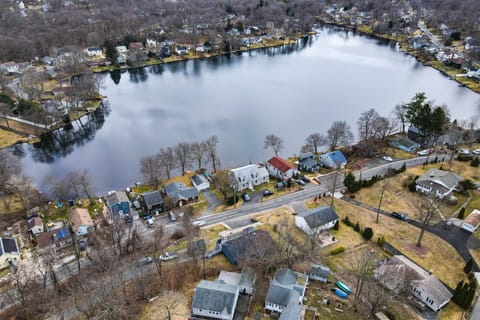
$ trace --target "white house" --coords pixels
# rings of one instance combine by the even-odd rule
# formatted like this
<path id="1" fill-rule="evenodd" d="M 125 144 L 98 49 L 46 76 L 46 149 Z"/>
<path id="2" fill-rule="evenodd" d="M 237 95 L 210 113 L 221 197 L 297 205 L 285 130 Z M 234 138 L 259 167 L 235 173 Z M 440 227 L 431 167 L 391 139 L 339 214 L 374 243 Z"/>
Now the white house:
<path id="1" fill-rule="evenodd" d="M 291 178 L 297 171 L 294 167 L 285 160 L 279 157 L 274 157 L 267 161 L 267 162 L 266 166 L 269 173 L 272 176 L 283 180 Z"/>
<path id="2" fill-rule="evenodd" d="M 461 179 L 458 175 L 450 171 L 446 171 L 435 169 L 430 169 L 416 180 L 416 191 L 422 193 L 429 194 L 433 192 L 435 196 L 441 199 L 448 195 L 456 188 L 458 184 Z"/>
<path id="3" fill-rule="evenodd" d="M 35 236 L 38 234 L 42 233 L 44 230 L 44 226 L 41 218 L 39 217 L 35 217 L 30 219 L 29 219 L 27 223 L 28 225 L 28 230 L 31 234 Z"/>
<path id="4" fill-rule="evenodd" d="M 228 174 L 229 178 L 230 187 L 238 192 L 247 189 L 253 189 L 253 187 L 269 182 L 269 173 L 265 167 L 259 167 L 256 165 L 252 164 L 246 166 L 234 169 L 229 170 Z"/>
<path id="5" fill-rule="evenodd" d="M 461 228 L 467 231 L 472 233 L 476 231 L 479 228 L 480 224 L 480 210 L 476 209 L 474 209 L 467 218 L 465 218 L 461 226 Z"/>
<path id="6" fill-rule="evenodd" d="M 73 230 L 77 236 L 81 236 L 85 235 L 89 232 L 89 228 L 93 227 L 95 225 L 94 224 L 89 214 L 88 209 L 84 208 L 76 208 L 72 210 L 71 211 L 69 215 L 69 219 L 72 225 Z"/>
<path id="7" fill-rule="evenodd" d="M 453 295 L 431 272 L 428 272 L 404 256 L 402 255 L 395 255 L 390 260 L 386 261 L 375 270 L 375 275 L 381 283 L 391 290 L 397 291 L 406 287 L 410 289 L 411 294 L 421 301 L 432 310 L 436 312 L 438 311 L 449 302 Z"/>
<path id="8" fill-rule="evenodd" d="M 0 70 L 1 70 L 6 74 L 10 74 L 19 73 L 19 68 L 18 64 L 12 61 L 8 62 L 6 62 L 0 65 Z"/>
<path id="9" fill-rule="evenodd" d="M 192 316 L 201 316 L 213 319 L 220 319 L 231 320 L 233 319 L 239 295 L 239 286 L 225 283 L 224 281 L 220 280 L 211 281 L 205 280 L 201 280 L 200 282 L 194 290 L 194 294 L 192 304 Z"/>
<path id="10" fill-rule="evenodd" d="M 307 235 L 311 235 L 318 232 L 323 230 L 327 230 L 333 227 L 339 218 L 332 206 L 322 206 L 306 211 L 295 216 L 295 225 L 300 229 L 306 233 Z"/>
<path id="11" fill-rule="evenodd" d="M 278 268 L 274 277 L 270 282 L 269 288 L 265 300 L 265 309 L 271 312 L 277 312 L 282 314 L 279 319 L 292 320 L 299 320 L 301 317 L 302 303 L 308 281 L 308 276 L 298 273 L 286 268 Z"/>
<path id="12" fill-rule="evenodd" d="M 103 55 L 103 52 L 101 48 L 99 47 L 88 47 L 85 51 L 88 57 L 98 57 Z"/>
<path id="13" fill-rule="evenodd" d="M 152 39 L 148 39 L 147 37 L 146 42 L 146 48 L 150 49 L 154 49 L 158 47 L 156 46 L 159 46 L 159 44 L 156 40 Z"/>
<path id="14" fill-rule="evenodd" d="M 199 192 L 202 190 L 208 189 L 210 186 L 210 184 L 207 178 L 203 175 L 193 175 L 191 179 L 193 185 L 198 191 Z"/>
<path id="15" fill-rule="evenodd" d="M 17 242 L 15 238 L 0 238 L 0 270 L 6 268 L 12 264 L 15 264 L 20 258 L 20 251 Z"/>
<path id="16" fill-rule="evenodd" d="M 326 266 L 319 265 L 315 264 L 311 264 L 311 269 L 309 275 L 309 279 L 313 279 L 321 282 L 326 283 L 328 282 L 328 278 L 330 274 L 330 269 Z"/>

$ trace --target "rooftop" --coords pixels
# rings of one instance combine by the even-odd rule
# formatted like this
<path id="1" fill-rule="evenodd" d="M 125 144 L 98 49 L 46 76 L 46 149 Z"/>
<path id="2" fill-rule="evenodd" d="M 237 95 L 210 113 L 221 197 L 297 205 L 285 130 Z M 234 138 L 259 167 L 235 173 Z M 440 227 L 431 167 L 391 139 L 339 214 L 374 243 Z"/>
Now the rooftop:
<path id="1" fill-rule="evenodd" d="M 272 166 L 276 168 L 281 172 L 284 173 L 291 169 L 295 168 L 285 160 L 282 158 L 278 157 L 274 157 L 267 161 Z"/>

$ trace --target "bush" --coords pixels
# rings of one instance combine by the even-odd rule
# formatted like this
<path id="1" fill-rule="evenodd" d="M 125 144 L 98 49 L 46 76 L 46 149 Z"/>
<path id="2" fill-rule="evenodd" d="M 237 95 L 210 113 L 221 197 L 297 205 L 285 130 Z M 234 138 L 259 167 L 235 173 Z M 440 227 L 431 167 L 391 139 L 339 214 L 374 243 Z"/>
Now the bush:
<path id="1" fill-rule="evenodd" d="M 470 165 L 473 167 L 478 167 L 480 163 L 480 159 L 479 161 L 478 157 L 476 157 L 471 161 Z"/>
<path id="2" fill-rule="evenodd" d="M 360 226 L 358 222 L 354 225 L 353 229 L 358 232 L 360 232 Z"/>
<path id="3" fill-rule="evenodd" d="M 343 246 L 339 246 L 341 247 L 338 247 L 334 249 L 331 251 L 331 255 L 336 255 L 345 251 L 345 248 Z"/>
<path id="4" fill-rule="evenodd" d="M 335 223 L 334 227 L 332 228 L 335 230 L 339 230 L 339 222 L 338 219 Z"/>
<path id="5" fill-rule="evenodd" d="M 369 240 L 373 237 L 373 232 L 372 228 L 368 227 L 363 230 L 362 235 L 364 239 Z"/>
<path id="6" fill-rule="evenodd" d="M 459 212 L 458 217 L 458 219 L 463 219 L 464 217 L 465 209 L 466 208 L 462 207 Z"/>
<path id="7" fill-rule="evenodd" d="M 416 183 L 417 182 L 413 181 L 408 184 L 408 188 L 410 192 L 416 192 Z"/>
<path id="8" fill-rule="evenodd" d="M 462 154 L 457 156 L 457 160 L 460 161 L 466 162 L 471 161 L 473 160 L 473 156 L 471 155 L 464 155 Z"/>
<path id="9" fill-rule="evenodd" d="M 386 240 L 385 241 L 385 236 L 383 235 L 382 234 L 379 238 L 378 236 L 377 243 L 379 246 L 383 246 L 383 244 L 384 244 Z"/>
<path id="10" fill-rule="evenodd" d="M 353 224 L 349 219 L 349 218 L 347 215 L 346 217 L 342 219 L 342 222 L 348 226 L 352 226 Z"/>

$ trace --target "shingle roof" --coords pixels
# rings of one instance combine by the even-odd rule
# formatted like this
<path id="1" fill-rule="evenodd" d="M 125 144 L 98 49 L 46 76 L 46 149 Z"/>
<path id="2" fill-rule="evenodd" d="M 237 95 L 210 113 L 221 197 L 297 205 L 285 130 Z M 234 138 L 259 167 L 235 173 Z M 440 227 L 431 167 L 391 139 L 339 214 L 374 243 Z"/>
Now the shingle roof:
<path id="1" fill-rule="evenodd" d="M 228 314 L 233 314 L 235 307 L 236 295 L 238 295 L 238 286 L 226 284 L 222 281 L 213 281 L 201 280 L 197 287 L 195 289 L 192 304 L 192 308 L 196 308 L 219 312 L 226 310 Z"/>
<path id="2" fill-rule="evenodd" d="M 260 254 L 273 254 L 275 244 L 273 240 L 268 232 L 263 230 L 256 230 L 258 231 L 249 232 L 229 241 L 222 243 L 222 252 L 230 263 L 236 265 L 243 259 L 250 257 L 254 257 Z M 257 246 L 261 243 L 262 245 L 261 251 L 260 253 Z"/>
<path id="3" fill-rule="evenodd" d="M 15 254 L 19 254 L 20 251 L 19 250 L 17 242 L 15 238 L 0 238 L 0 255 L 5 254 L 3 253 Z"/>
<path id="4" fill-rule="evenodd" d="M 186 200 L 198 197 L 198 190 L 194 187 L 190 188 L 189 188 L 181 190 L 175 195 L 175 201 Z"/>
<path id="5" fill-rule="evenodd" d="M 292 290 L 288 288 L 271 283 L 268 290 L 265 300 L 271 303 L 283 306 L 285 307 L 288 304 Z"/>
<path id="6" fill-rule="evenodd" d="M 94 224 L 89 214 L 88 209 L 84 208 L 75 208 L 70 212 L 69 217 L 70 220 L 73 225 L 74 228 L 77 228 L 81 226 L 93 226 Z"/>
<path id="7" fill-rule="evenodd" d="M 313 263 L 311 267 L 310 274 L 311 274 L 322 277 L 328 277 L 330 273 L 330 269 L 328 267 L 320 265 L 314 264 Z"/>
<path id="8" fill-rule="evenodd" d="M 425 184 L 429 184 L 433 187 L 435 185 L 440 188 L 446 189 L 445 191 L 449 190 L 455 187 L 461 179 L 458 175 L 450 171 L 446 171 L 435 169 L 430 169 L 416 180 L 419 182 Z"/>
<path id="9" fill-rule="evenodd" d="M 297 280 L 297 275 L 291 270 L 287 268 L 278 268 L 276 272 L 274 277 L 276 281 L 280 284 L 285 285 L 292 285 L 296 284 Z"/>
<path id="10" fill-rule="evenodd" d="M 151 207 L 155 205 L 161 204 L 164 202 L 159 191 L 158 190 L 154 190 L 154 191 L 143 193 L 142 196 L 144 200 L 147 207 Z"/>
<path id="11" fill-rule="evenodd" d="M 208 183 L 208 180 L 204 177 L 206 176 L 200 175 L 193 175 L 191 179 L 194 185 L 200 185 L 204 183 Z"/>
<path id="12" fill-rule="evenodd" d="M 304 159 L 299 161 L 299 165 L 300 165 L 307 169 L 311 169 L 318 165 L 318 161 L 312 158 L 304 158 Z"/>
<path id="13" fill-rule="evenodd" d="M 109 207 L 121 202 L 126 202 L 130 203 L 130 201 L 125 191 L 115 191 L 108 195 L 107 196 L 107 206 L 109 206 Z"/>
<path id="14" fill-rule="evenodd" d="M 310 158 L 310 159 L 314 157 L 314 154 L 311 152 L 307 152 L 299 154 L 298 159 L 300 161 L 302 161 L 306 159 Z"/>
<path id="15" fill-rule="evenodd" d="M 347 162 L 347 160 L 343 154 L 342 152 L 337 150 L 338 151 L 334 151 L 327 154 L 334 163 L 341 164 Z"/>
<path id="16" fill-rule="evenodd" d="M 338 219 L 338 216 L 335 211 L 331 206 L 321 206 L 323 207 L 318 207 L 307 211 L 297 215 L 300 217 L 303 217 L 307 223 L 310 229 L 314 229 L 324 225 L 328 223 Z"/>
<path id="17" fill-rule="evenodd" d="M 295 168 L 285 160 L 279 157 L 274 157 L 269 160 L 268 161 L 269 164 L 279 170 L 280 172 L 285 173 L 289 170 Z"/>
<path id="18" fill-rule="evenodd" d="M 302 310 L 302 306 L 299 302 L 300 298 L 300 294 L 298 292 L 294 291 L 293 291 L 291 295 L 288 303 L 286 307 L 286 308 L 283 309 L 281 314 L 279 320 L 295 320 L 300 319 L 301 314 Z"/>
<path id="19" fill-rule="evenodd" d="M 35 217 L 31 219 L 28 222 L 28 228 L 31 229 L 36 226 L 42 226 L 43 224 L 43 223 L 40 217 Z"/>

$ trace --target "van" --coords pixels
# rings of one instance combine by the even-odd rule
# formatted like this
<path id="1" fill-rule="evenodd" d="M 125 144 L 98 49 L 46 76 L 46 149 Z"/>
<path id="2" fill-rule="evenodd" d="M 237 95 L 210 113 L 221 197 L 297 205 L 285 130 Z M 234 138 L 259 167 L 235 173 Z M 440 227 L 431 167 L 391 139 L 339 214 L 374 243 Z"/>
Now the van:
<path id="1" fill-rule="evenodd" d="M 148 227 L 153 228 L 154 226 L 154 222 L 153 218 L 150 218 L 146 220 Z"/>
<path id="2" fill-rule="evenodd" d="M 170 211 L 169 214 L 169 219 L 173 222 L 177 220 L 177 218 L 174 212 L 172 211 Z"/>

